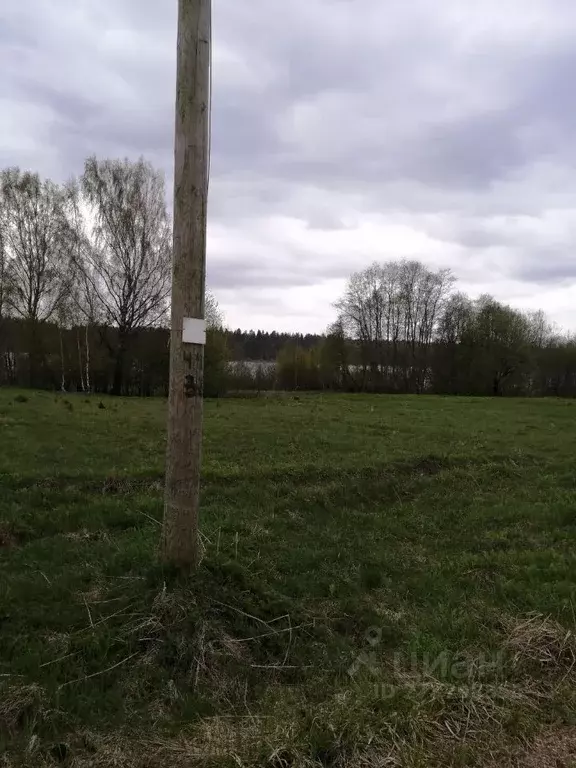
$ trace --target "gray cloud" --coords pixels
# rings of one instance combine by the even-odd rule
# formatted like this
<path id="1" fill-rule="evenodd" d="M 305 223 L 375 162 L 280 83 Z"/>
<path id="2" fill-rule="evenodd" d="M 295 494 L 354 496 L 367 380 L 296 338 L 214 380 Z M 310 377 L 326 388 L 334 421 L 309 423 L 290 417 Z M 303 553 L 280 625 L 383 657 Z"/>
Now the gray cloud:
<path id="1" fill-rule="evenodd" d="M 574 273 L 572 253 L 576 224 L 576 187 L 574 183 L 576 116 L 571 104 L 571 79 L 576 57 L 576 8 L 569 0 L 489 1 L 465 10 L 460 0 L 296 0 L 282 5 L 265 0 L 214 0 L 214 76 L 210 259 L 209 276 L 216 294 L 221 291 L 233 324 L 253 325 L 252 316 L 280 327 L 301 315 L 301 327 L 330 320 L 331 305 L 347 274 L 374 259 L 408 255 L 435 264 L 448 264 L 471 285 L 483 289 L 521 283 L 537 297 L 540 285 L 571 289 Z M 0 164 L 27 166 L 60 180 L 80 172 L 86 155 L 144 156 L 164 169 L 171 188 L 176 4 L 145 0 L 59 1 L 58 7 L 43 0 L 4 0 L 0 13 Z M 282 305 L 276 291 L 286 292 Z"/>

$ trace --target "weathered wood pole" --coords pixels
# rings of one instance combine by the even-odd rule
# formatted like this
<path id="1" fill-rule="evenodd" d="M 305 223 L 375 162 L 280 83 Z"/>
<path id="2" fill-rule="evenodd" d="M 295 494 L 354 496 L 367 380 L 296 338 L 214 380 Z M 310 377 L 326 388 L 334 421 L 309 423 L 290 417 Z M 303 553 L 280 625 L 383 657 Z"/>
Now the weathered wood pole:
<path id="1" fill-rule="evenodd" d="M 162 541 L 162 553 L 164 561 L 184 569 L 193 569 L 198 565 L 200 557 L 198 525 L 203 407 L 203 380 L 205 329 L 204 316 L 207 209 L 210 139 L 211 0 L 179 0 L 178 26 L 174 201 L 173 274 L 171 317 L 170 370 L 164 523 Z"/>

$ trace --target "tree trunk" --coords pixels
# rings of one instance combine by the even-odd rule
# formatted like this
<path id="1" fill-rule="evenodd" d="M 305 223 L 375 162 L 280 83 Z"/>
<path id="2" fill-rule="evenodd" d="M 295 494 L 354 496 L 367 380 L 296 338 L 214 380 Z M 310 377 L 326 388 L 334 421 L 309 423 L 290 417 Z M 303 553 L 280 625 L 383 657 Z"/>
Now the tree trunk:
<path id="1" fill-rule="evenodd" d="M 90 372 L 90 355 L 89 332 L 88 322 L 85 327 L 85 345 L 86 349 L 85 372 L 85 379 L 86 389 L 89 393 L 91 391 Z"/>
<path id="2" fill-rule="evenodd" d="M 65 361 L 64 356 L 64 347 L 62 329 L 59 323 L 58 326 L 59 337 L 60 349 L 61 373 L 61 391 L 66 393 Z"/>
<path id="3" fill-rule="evenodd" d="M 29 360 L 28 378 L 29 387 L 33 388 L 37 386 L 39 377 L 39 359 L 40 355 L 38 333 L 37 322 L 32 319 L 27 320 L 28 328 L 28 340 Z"/>
<path id="4" fill-rule="evenodd" d="M 80 385 L 82 392 L 86 391 L 83 374 L 82 355 L 80 335 L 80 330 L 77 326 L 76 330 L 77 340 L 78 366 L 78 370 L 80 381 Z"/>
<path id="5" fill-rule="evenodd" d="M 124 392 L 124 379 L 126 354 L 125 339 L 121 337 L 116 353 L 114 364 L 113 382 L 112 387 L 111 394 L 115 396 L 121 396 Z"/>

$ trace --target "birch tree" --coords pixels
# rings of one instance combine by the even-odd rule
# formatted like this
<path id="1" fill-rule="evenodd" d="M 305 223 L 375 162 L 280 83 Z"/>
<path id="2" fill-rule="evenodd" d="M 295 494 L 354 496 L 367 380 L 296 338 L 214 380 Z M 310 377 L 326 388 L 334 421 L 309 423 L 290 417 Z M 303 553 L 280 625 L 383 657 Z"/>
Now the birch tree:
<path id="1" fill-rule="evenodd" d="M 7 272 L 7 257 L 4 245 L 4 238 L 3 231 L 4 223 L 3 210 L 0 198 L 0 358 L 5 366 L 7 362 L 6 335 L 4 324 L 4 318 L 6 309 L 8 289 Z M 2 379 L 2 375 L 0 371 L 0 380 Z"/>
<path id="2" fill-rule="evenodd" d="M 7 300 L 8 289 L 7 274 L 7 260 L 6 251 L 4 246 L 3 225 L 3 210 L 0 203 L 0 334 L 1 332 L 1 326 L 5 311 Z"/>
<path id="3" fill-rule="evenodd" d="M 82 208 L 82 195 L 80 185 L 76 179 L 71 179 L 66 186 L 67 219 L 69 227 L 71 276 L 69 312 L 73 319 L 76 330 L 76 343 L 80 384 L 83 391 L 91 392 L 90 355 L 90 329 L 98 323 L 97 299 L 93 289 L 88 256 L 88 252 L 91 247 L 85 213 Z"/>
<path id="4" fill-rule="evenodd" d="M 62 189 L 48 180 L 42 181 L 39 175 L 21 171 L 17 168 L 9 168 L 1 172 L 2 220 L 3 246 L 5 250 L 5 282 L 11 289 L 3 296 L 3 302 L 12 314 L 26 321 L 28 331 L 29 373 L 30 383 L 35 384 L 39 362 L 42 355 L 39 324 L 54 318 L 67 290 L 67 231 L 64 207 L 64 194 Z"/>
<path id="5" fill-rule="evenodd" d="M 42 181 L 38 175 L 12 168 L 2 171 L 1 184 L 3 219 L 3 243 L 6 254 L 6 275 L 10 285 L 10 292 L 5 298 L 7 304 L 16 315 L 35 323 L 52 319 L 66 291 L 66 264 L 67 251 L 66 222 L 64 212 L 64 195 L 61 188 L 49 181 Z"/>
<path id="6" fill-rule="evenodd" d="M 171 279 L 171 228 L 166 208 L 163 176 L 142 159 L 137 161 L 99 160 L 92 156 L 87 160 L 80 184 L 81 202 L 86 210 L 84 247 L 76 262 L 89 304 L 102 325 L 112 326 L 115 335 L 106 334 L 106 342 L 114 362 L 112 393 L 122 394 L 131 340 L 137 331 L 162 323 L 166 318 Z"/>

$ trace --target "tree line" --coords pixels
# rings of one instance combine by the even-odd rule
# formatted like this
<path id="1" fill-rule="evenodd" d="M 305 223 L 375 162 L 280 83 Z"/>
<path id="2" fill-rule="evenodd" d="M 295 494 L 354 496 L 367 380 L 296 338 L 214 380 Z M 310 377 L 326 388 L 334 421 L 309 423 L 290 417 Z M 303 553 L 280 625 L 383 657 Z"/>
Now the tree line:
<path id="1" fill-rule="evenodd" d="M 297 345 L 289 345 L 279 354 L 277 376 L 282 387 L 378 392 L 457 394 L 461 395 L 576 396 L 576 337 L 561 332 L 550 323 L 542 311 L 523 312 L 500 302 L 486 294 L 474 300 L 455 289 L 456 280 L 448 269 L 432 270 L 417 260 L 397 260 L 381 264 L 376 263 L 352 275 L 341 298 L 336 305 L 337 317 L 324 341 L 309 351 Z"/>
<path id="2" fill-rule="evenodd" d="M 0 384 L 130 395 L 166 395 L 169 360 L 168 310 L 171 280 L 171 223 L 167 210 L 163 176 L 144 160 L 100 160 L 93 156 L 86 161 L 81 177 L 60 185 L 13 167 L 0 172 Z M 450 270 L 433 270 L 418 261 L 400 260 L 374 264 L 352 275 L 335 307 L 335 319 L 325 335 L 226 330 L 216 299 L 209 292 L 206 297 L 206 316 L 209 328 L 206 350 L 206 394 L 272 389 L 497 395 L 576 395 L 576 339 L 555 329 L 542 312 L 522 312 L 485 295 L 473 300 L 457 290 Z"/>

